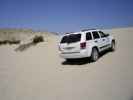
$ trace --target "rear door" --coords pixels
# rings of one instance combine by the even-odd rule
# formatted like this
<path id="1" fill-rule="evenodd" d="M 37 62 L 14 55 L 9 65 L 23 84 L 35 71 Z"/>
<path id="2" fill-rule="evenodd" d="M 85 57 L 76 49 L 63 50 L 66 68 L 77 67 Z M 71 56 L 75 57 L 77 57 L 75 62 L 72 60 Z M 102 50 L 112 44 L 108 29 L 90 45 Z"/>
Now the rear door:
<path id="1" fill-rule="evenodd" d="M 81 34 L 79 33 L 77 34 L 73 34 L 67 35 L 63 37 L 60 43 L 60 48 L 61 52 L 66 53 L 76 53 L 80 52 L 80 46 Z"/>
<path id="2" fill-rule="evenodd" d="M 89 47 L 92 41 L 92 36 L 91 32 L 87 32 L 86 35 L 86 46 Z"/>

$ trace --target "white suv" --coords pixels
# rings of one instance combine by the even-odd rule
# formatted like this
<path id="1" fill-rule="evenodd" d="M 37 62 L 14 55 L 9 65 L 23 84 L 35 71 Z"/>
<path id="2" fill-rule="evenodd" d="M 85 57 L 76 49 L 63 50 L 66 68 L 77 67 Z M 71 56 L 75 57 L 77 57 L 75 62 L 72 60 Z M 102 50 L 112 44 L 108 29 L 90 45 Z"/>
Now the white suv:
<path id="1" fill-rule="evenodd" d="M 115 50 L 115 39 L 111 36 L 108 34 L 106 34 L 99 30 L 94 29 L 90 29 L 86 30 L 83 30 L 79 32 L 72 33 L 68 33 L 64 35 L 61 39 L 60 43 L 59 44 L 59 49 L 60 55 L 61 57 L 66 59 L 67 60 L 71 59 L 78 58 L 90 57 L 93 62 L 94 60 L 94 63 L 97 59 L 98 61 L 99 55 L 99 53 L 105 50 L 109 49 L 113 51 Z"/>

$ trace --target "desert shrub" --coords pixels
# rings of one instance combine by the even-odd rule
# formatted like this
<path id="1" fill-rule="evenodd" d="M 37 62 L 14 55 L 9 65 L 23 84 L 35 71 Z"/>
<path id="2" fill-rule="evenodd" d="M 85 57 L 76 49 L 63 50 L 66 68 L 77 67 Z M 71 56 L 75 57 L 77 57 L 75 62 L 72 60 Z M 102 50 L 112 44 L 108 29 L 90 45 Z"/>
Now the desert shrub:
<path id="1" fill-rule="evenodd" d="M 0 45 L 11 44 L 9 45 L 14 44 L 19 44 L 20 42 L 20 40 L 13 40 L 15 41 L 7 40 L 2 40 L 4 41 L 0 41 Z"/>
<path id="2" fill-rule="evenodd" d="M 43 36 L 35 36 L 33 39 L 33 43 L 38 44 L 36 43 L 43 42 L 44 41 Z"/>
<path id="3" fill-rule="evenodd" d="M 1 40 L 0 43 L 1 45 L 8 44 L 8 40 Z"/>
<path id="4" fill-rule="evenodd" d="M 20 42 L 20 40 L 16 40 L 12 41 L 8 41 L 9 44 L 19 44 Z"/>

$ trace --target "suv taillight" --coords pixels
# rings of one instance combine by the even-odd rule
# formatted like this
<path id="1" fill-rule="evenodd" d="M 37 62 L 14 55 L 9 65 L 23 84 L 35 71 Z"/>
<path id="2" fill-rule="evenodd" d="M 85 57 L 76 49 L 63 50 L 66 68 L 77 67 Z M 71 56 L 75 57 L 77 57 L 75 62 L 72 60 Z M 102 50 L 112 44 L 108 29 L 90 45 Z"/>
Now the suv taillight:
<path id="1" fill-rule="evenodd" d="M 85 49 L 86 47 L 86 42 L 82 42 L 84 43 L 80 43 L 80 49 Z"/>

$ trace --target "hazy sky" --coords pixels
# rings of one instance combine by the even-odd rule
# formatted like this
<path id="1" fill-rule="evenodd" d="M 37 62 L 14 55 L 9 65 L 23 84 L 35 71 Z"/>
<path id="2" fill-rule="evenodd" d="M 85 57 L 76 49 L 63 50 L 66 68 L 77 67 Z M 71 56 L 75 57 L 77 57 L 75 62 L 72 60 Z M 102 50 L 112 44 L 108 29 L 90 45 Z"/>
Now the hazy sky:
<path id="1" fill-rule="evenodd" d="M 92 27 L 105 28 L 118 27 L 133 26 L 133 0 L 0 0 L 0 28 L 28 28 L 46 30 L 54 32 L 62 32 L 77 31 L 83 28 L 94 28 Z"/>

